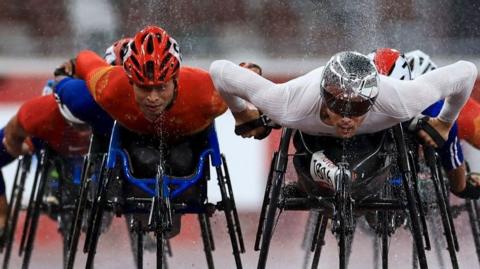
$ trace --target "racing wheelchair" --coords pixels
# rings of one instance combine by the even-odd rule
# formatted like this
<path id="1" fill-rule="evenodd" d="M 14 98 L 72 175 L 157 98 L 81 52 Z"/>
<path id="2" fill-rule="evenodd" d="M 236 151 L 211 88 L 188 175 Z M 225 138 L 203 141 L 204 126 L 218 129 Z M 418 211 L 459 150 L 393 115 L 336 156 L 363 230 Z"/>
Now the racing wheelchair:
<path id="1" fill-rule="evenodd" d="M 480 265 L 480 209 L 479 200 L 474 200 L 468 199 L 465 201 L 464 208 L 467 210 L 472 231 L 475 248 L 477 256 Z"/>
<path id="2" fill-rule="evenodd" d="M 452 214 L 454 218 L 458 216 L 463 212 L 467 213 L 472 233 L 473 241 L 477 258 L 480 265 L 480 206 L 478 200 L 469 199 L 465 199 L 463 203 L 455 205 L 451 207 Z M 477 173 L 471 172 L 470 167 L 468 163 L 466 163 L 467 175 L 480 175 Z"/>
<path id="3" fill-rule="evenodd" d="M 14 234 L 17 226 L 19 214 L 21 209 L 21 203 L 25 186 L 25 182 L 27 177 L 30 170 L 32 156 L 28 155 L 19 157 L 17 168 L 15 174 L 14 180 L 10 197 L 11 197 L 10 203 L 8 203 L 6 224 L 4 232 L 0 241 L 0 248 L 3 255 L 3 259 L 2 268 L 7 269 L 9 264 L 14 238 Z"/>
<path id="4" fill-rule="evenodd" d="M 224 211 L 236 266 L 242 268 L 240 254 L 245 252 L 243 238 L 225 157 L 220 152 L 218 141 L 214 125 L 210 126 L 206 132 L 206 145 L 201 150 L 194 172 L 186 176 L 176 177 L 168 175 L 169 168 L 165 160 L 165 150 L 156 138 L 146 144 L 154 145 L 153 153 L 156 157 L 150 160 L 148 165 L 139 169 L 135 163 L 133 150 L 127 150 L 132 133 L 115 123 L 112 132 L 106 154 L 99 154 L 91 149 L 85 160 L 80 193 L 77 201 L 75 217 L 68 254 L 67 268 L 73 268 L 81 228 L 84 217 L 84 209 L 88 209 L 86 237 L 83 250 L 87 255 L 86 268 L 93 268 L 103 213 L 107 211 L 112 211 L 118 216 L 125 215 L 131 218 L 130 228 L 133 233 L 136 242 L 134 258 L 137 268 L 143 268 L 143 238 L 146 233 L 154 233 L 156 240 L 156 268 L 167 268 L 166 252 L 169 252 L 167 239 L 177 234 L 181 228 L 177 224 L 182 214 L 197 214 L 200 226 L 208 268 L 214 268 L 212 252 L 215 248 L 209 217 L 217 210 Z M 209 161 L 216 170 L 222 200 L 214 204 L 208 202 L 206 184 L 210 177 L 210 170 Z M 98 176 L 95 180 L 89 179 L 89 167 L 94 159 L 98 159 L 100 155 L 102 160 Z M 140 141 L 144 139 L 132 139 Z"/>
<path id="5" fill-rule="evenodd" d="M 32 190 L 28 202 L 25 219 L 21 235 L 19 251 L 19 256 L 23 255 L 22 268 L 29 268 L 39 222 L 40 215 L 43 213 L 52 219 L 57 221 L 59 231 L 63 239 L 63 257 L 65 261 L 68 238 L 68 232 L 70 228 L 73 217 L 74 199 L 78 194 L 80 180 L 81 164 L 81 159 L 76 157 L 64 156 L 58 154 L 47 145 L 42 145 L 41 150 L 35 154 L 37 159 L 37 165 L 32 185 Z M 32 161 L 32 156 L 20 156 L 11 193 L 11 202 L 9 203 L 5 234 L 5 236 L 2 241 L 2 247 L 4 254 L 2 268 L 8 268 L 11 256 L 15 233 L 18 222 L 19 215 L 22 208 L 22 201 L 25 187 L 25 183 Z"/>
<path id="6" fill-rule="evenodd" d="M 404 126 L 400 124 L 379 134 L 379 138 L 374 138 L 378 145 L 371 153 L 364 156 L 364 160 L 375 158 L 378 166 L 373 168 L 373 176 L 363 178 L 362 166 L 367 162 L 355 162 L 348 155 L 348 144 L 340 141 L 341 154 L 334 160 L 339 169 L 335 175 L 333 194 L 329 196 L 290 195 L 285 184 L 285 175 L 289 156 L 288 151 L 293 130 L 283 128 L 279 147 L 273 157 L 265 191 L 255 244 L 255 250 L 260 252 L 257 268 L 265 268 L 275 224 L 283 210 L 315 211 L 315 213 L 310 219 L 312 230 L 310 244 L 310 251 L 314 252 L 311 268 L 318 267 L 328 221 L 331 219 L 332 231 L 337 238 L 339 254 L 339 268 L 347 268 L 350 251 L 356 224 L 355 212 L 369 212 L 375 216 L 372 225 L 382 240 L 382 268 L 388 268 L 388 240 L 397 225 L 395 218 L 407 218 L 415 246 L 416 263 L 422 268 L 428 268 L 425 251 L 431 248 L 425 217 L 425 208 L 420 198 L 416 176 L 415 149 L 411 147 L 410 134 L 404 131 Z M 438 187 L 437 197 L 441 206 L 443 225 L 454 269 L 457 262 L 455 252 L 458 248 L 452 219 L 444 200 L 446 191 L 439 182 L 438 156 L 432 150 L 425 155 L 430 155 L 428 164 L 431 170 Z M 351 168 L 357 169 L 357 179 L 352 178 Z M 420 121 L 417 125 L 424 123 Z"/>

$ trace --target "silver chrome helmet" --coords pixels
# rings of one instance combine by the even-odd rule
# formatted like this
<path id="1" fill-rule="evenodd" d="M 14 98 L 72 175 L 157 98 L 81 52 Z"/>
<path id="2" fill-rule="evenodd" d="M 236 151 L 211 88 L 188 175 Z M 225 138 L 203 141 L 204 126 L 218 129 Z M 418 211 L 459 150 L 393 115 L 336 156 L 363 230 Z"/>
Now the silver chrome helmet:
<path id="1" fill-rule="evenodd" d="M 328 62 L 324 68 L 320 83 L 322 100 L 330 110 L 343 116 L 359 116 L 363 115 L 369 111 L 373 105 L 378 94 L 378 73 L 372 61 L 366 56 L 357 52 L 350 51 L 346 51 L 335 54 Z"/>

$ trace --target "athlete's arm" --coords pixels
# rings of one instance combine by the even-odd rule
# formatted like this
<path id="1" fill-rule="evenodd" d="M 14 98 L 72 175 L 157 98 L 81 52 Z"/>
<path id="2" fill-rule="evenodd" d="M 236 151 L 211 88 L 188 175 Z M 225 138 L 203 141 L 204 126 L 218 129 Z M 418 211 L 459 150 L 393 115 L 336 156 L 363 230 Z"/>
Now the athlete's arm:
<path id="1" fill-rule="evenodd" d="M 7 150 L 13 157 L 30 152 L 23 150 L 26 148 L 22 144 L 27 137 L 35 137 L 43 140 L 54 146 L 61 142 L 57 139 L 59 134 L 63 134 L 66 123 L 60 112 L 53 94 L 41 96 L 29 100 L 22 105 L 16 115 L 10 120 L 5 129 L 5 140 L 4 144 Z"/>
<path id="2" fill-rule="evenodd" d="M 419 77 L 412 81 L 402 81 L 380 75 L 379 87 L 380 93 L 375 106 L 375 110 L 386 114 L 401 121 L 405 121 L 418 115 L 427 107 L 439 100 L 445 99 L 445 103 L 437 118 L 430 119 L 429 123 L 446 139 L 449 131 L 463 106 L 466 102 L 473 88 L 477 75 L 477 69 L 474 64 L 464 61 L 459 62 L 437 69 Z M 420 132 L 420 136 L 430 145 L 435 145 L 432 139 L 424 132 Z"/>
<path id="3" fill-rule="evenodd" d="M 297 129 L 301 128 L 302 121 L 313 113 L 320 100 L 319 92 L 312 89 L 320 89 L 318 84 L 319 80 L 318 75 L 321 70 L 320 68 L 300 77 L 281 84 L 276 84 L 247 69 L 225 60 L 219 60 L 212 63 L 210 70 L 211 75 L 215 86 L 225 100 L 233 114 L 239 113 L 248 109 L 246 101 L 250 103 L 269 117 L 274 122 L 283 126 Z"/>
<path id="4" fill-rule="evenodd" d="M 98 68 L 103 68 L 112 67 L 107 63 L 106 63 L 104 59 L 92 51 L 85 50 L 80 52 L 77 56 L 75 63 L 75 75 L 82 79 L 86 80 L 90 78 L 96 72 Z"/>
<path id="5" fill-rule="evenodd" d="M 7 152 L 13 157 L 17 157 L 24 154 L 30 153 L 30 150 L 28 146 L 25 141 L 28 136 L 27 132 L 25 130 L 21 125 L 18 120 L 17 114 L 13 117 L 12 117 L 5 127 L 4 132 L 3 144 Z"/>
<path id="6" fill-rule="evenodd" d="M 477 69 L 474 64 L 466 61 L 459 61 L 459 62 L 434 70 L 411 81 L 402 81 L 380 75 L 380 94 L 375 106 L 381 111 L 387 112 L 390 116 L 406 120 L 416 116 L 429 106 L 439 100 L 445 99 L 445 103 L 437 118 L 445 123 L 453 123 L 470 95 L 477 76 Z"/>

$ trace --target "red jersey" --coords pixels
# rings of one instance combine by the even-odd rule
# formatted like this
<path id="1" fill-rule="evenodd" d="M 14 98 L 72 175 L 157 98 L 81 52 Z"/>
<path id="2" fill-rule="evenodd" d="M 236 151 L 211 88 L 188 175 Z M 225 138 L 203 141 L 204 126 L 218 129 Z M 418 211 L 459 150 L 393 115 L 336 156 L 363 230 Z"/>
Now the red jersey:
<path id="1" fill-rule="evenodd" d="M 458 137 L 465 140 L 474 146 L 480 149 L 480 104 L 471 98 L 469 98 L 467 102 L 461 111 L 457 120 L 458 126 Z"/>
<path id="2" fill-rule="evenodd" d="M 57 103 L 52 93 L 48 95 L 42 96 L 34 98 L 24 103 L 20 108 L 17 114 L 17 118 L 20 125 L 30 136 L 42 139 L 45 142 L 54 150 L 59 153 L 65 155 L 83 155 L 88 151 L 90 135 L 90 130 L 79 130 L 74 127 L 69 125 L 61 114 Z"/>
<path id="3" fill-rule="evenodd" d="M 140 110 L 135 100 L 133 88 L 122 67 L 108 65 L 101 57 L 90 51 L 81 51 L 76 60 L 76 75 L 85 80 L 90 91 L 99 105 L 116 120 L 127 128 L 138 133 L 157 134 L 161 131 L 168 138 L 177 138 L 194 134 L 203 130 L 213 122 L 214 118 L 224 113 L 228 107 L 216 90 L 208 72 L 198 68 L 184 67 L 180 69 L 178 80 L 178 93 L 172 106 L 168 110 L 164 111 L 160 121 L 155 123 L 148 121 Z"/>

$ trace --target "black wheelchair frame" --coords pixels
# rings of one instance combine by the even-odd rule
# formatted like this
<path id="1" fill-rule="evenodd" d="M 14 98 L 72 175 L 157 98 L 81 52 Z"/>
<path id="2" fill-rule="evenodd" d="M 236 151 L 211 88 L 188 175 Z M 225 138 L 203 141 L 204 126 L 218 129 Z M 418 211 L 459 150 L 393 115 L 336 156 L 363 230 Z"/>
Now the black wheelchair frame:
<path id="1" fill-rule="evenodd" d="M 19 251 L 19 256 L 23 256 L 22 265 L 22 269 L 27 269 L 30 265 L 31 256 L 34 248 L 35 240 L 40 216 L 42 212 L 56 217 L 56 219 L 59 223 L 59 230 L 63 240 L 63 259 L 66 259 L 66 248 L 68 239 L 67 234 L 73 215 L 73 198 L 76 194 L 71 192 L 76 192 L 75 187 L 67 187 L 69 179 L 65 178 L 65 168 L 67 159 L 57 154 L 47 145 L 43 145 L 43 148 L 36 155 L 38 161 L 32 186 L 32 191 L 29 197 L 25 220 L 21 235 Z M 23 156 L 20 157 L 11 194 L 11 199 L 8 210 L 8 218 L 4 241 L 5 253 L 3 261 L 2 268 L 8 268 L 16 229 L 21 208 L 21 204 L 25 187 L 25 182 L 30 169 L 32 156 Z M 53 207 L 44 200 L 49 183 L 51 185 L 58 184 L 53 193 L 48 193 L 58 198 L 58 206 Z M 50 178 L 49 175 L 51 169 L 56 169 L 58 173 L 58 181 Z"/>
<path id="2" fill-rule="evenodd" d="M 464 203 L 459 205 L 451 206 L 451 211 L 454 218 L 459 215 L 464 211 L 466 211 L 468 215 L 469 221 L 471 228 L 474 244 L 478 261 L 480 266 L 480 206 L 478 200 L 469 199 L 465 199 Z M 470 166 L 466 163 L 467 174 L 471 173 Z"/>
<path id="3" fill-rule="evenodd" d="M 21 204 L 25 187 L 25 182 L 27 177 L 30 170 L 32 156 L 28 155 L 19 157 L 19 162 L 17 167 L 10 197 L 11 197 L 11 201 L 8 204 L 8 210 L 5 229 L 3 237 L 1 241 L 1 249 L 4 254 L 2 265 L 2 269 L 7 269 L 9 264 L 13 244 L 14 240 L 14 236 L 18 221 L 19 214 L 21 209 Z"/>
<path id="4" fill-rule="evenodd" d="M 393 191 L 386 188 L 380 197 L 367 198 L 361 201 L 353 201 L 349 189 L 351 180 L 346 164 L 339 163 L 340 172 L 336 178 L 336 192 L 334 198 L 310 197 L 305 198 L 289 197 L 283 197 L 281 193 L 284 182 L 288 158 L 288 149 L 293 130 L 283 128 L 279 148 L 274 154 L 269 175 L 267 180 L 262 208 L 260 216 L 255 244 L 255 250 L 260 252 L 257 269 L 266 268 L 267 259 L 275 222 L 283 210 L 317 210 L 319 215 L 310 217 L 310 224 L 313 224 L 313 232 L 311 238 L 310 251 L 314 253 L 311 268 L 317 268 L 322 248 L 325 243 L 324 238 L 329 215 L 332 215 L 332 231 L 336 234 L 339 250 L 339 268 L 347 268 L 351 242 L 355 226 L 353 211 L 358 209 L 378 212 L 380 222 L 378 233 L 382 240 L 382 268 L 388 268 L 388 240 L 394 229 L 389 222 L 394 214 L 402 211 L 407 214 L 412 235 L 415 244 L 414 248 L 417 258 L 415 262 L 419 264 L 421 268 L 428 268 L 425 250 L 430 250 L 430 242 L 425 217 L 425 210 L 419 195 L 417 178 L 415 169 L 414 152 L 407 143 L 407 137 L 400 123 L 388 131 L 394 142 L 397 152 L 398 169 L 401 176 L 401 185 L 400 189 L 403 199 L 393 199 L 389 194 Z M 442 213 L 442 219 L 453 267 L 455 268 L 456 260 L 455 252 L 459 246 L 455 244 L 456 236 L 446 197 L 446 188 L 438 164 L 438 156 L 433 152 L 429 152 L 429 163 L 431 171 L 435 171 L 434 182 L 437 192 L 437 197 Z"/>

